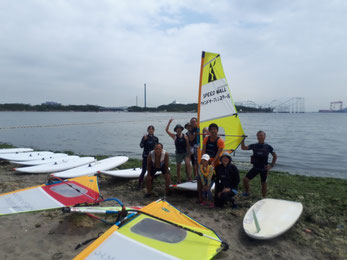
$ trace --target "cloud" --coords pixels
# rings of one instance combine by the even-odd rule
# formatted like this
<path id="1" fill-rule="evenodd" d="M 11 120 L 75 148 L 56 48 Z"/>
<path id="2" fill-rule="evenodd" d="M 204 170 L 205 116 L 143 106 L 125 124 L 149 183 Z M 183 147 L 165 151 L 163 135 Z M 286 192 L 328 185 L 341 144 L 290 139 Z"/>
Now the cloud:
<path id="1" fill-rule="evenodd" d="M 109 106 L 134 105 L 137 96 L 142 101 L 144 82 L 148 87 L 148 104 L 155 106 L 175 100 L 186 103 L 196 102 L 200 67 L 201 50 L 221 53 L 225 71 L 236 101 L 253 100 L 257 103 L 265 103 L 277 98 L 299 96 L 305 97 L 309 110 L 315 110 L 338 98 L 347 102 L 347 93 L 342 91 L 347 78 L 344 72 L 347 61 L 344 49 L 347 44 L 345 30 L 347 23 L 345 16 L 347 5 L 345 1 L 195 1 L 134 1 L 75 1 L 26 1 L 22 3 L 14 1 L 0 1 L 0 85 L 3 93 L 0 98 L 1 103 L 10 102 L 39 103 L 52 100 L 66 104 L 96 104 Z"/>

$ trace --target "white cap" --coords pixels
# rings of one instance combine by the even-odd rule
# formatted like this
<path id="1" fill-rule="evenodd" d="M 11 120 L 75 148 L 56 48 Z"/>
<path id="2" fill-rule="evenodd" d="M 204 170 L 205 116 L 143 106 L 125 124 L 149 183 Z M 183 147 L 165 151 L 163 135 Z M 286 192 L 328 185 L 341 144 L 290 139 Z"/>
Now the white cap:
<path id="1" fill-rule="evenodd" d="M 201 160 L 205 160 L 208 161 L 210 160 L 210 156 L 208 154 L 204 154 L 203 156 L 202 154 Z"/>

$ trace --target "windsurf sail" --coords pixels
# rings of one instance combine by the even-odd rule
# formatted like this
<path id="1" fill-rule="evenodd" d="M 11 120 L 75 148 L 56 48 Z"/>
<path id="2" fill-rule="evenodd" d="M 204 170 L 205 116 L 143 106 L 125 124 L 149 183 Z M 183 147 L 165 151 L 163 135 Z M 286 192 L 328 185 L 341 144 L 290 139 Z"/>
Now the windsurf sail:
<path id="1" fill-rule="evenodd" d="M 88 247 L 78 255 L 75 259 L 106 259 L 121 258 L 134 259 L 138 258 L 145 259 L 210 259 L 228 246 L 222 241 L 214 231 L 201 224 L 184 214 L 167 202 L 163 200 L 153 202 L 139 210 L 132 218 L 128 218 L 127 222 L 114 225 Z M 126 248 L 130 250 L 123 250 Z"/>
<path id="2" fill-rule="evenodd" d="M 0 215 L 4 215 L 11 214 L 29 212 L 72 206 L 83 203 L 92 204 L 99 201 L 99 190 L 96 176 L 85 176 L 56 182 L 50 184 L 46 184 L 18 190 L 0 195 Z"/>
<path id="3" fill-rule="evenodd" d="M 236 150 L 244 137 L 244 132 L 235 106 L 231 94 L 223 69 L 220 55 L 215 53 L 202 52 L 201 68 L 200 75 L 198 109 L 198 122 L 200 137 L 200 151 L 202 150 L 203 138 L 203 129 L 213 123 L 217 124 L 219 128 L 219 134 L 223 139 L 225 143 L 225 147 L 224 150 L 228 152 L 232 152 Z M 202 157 L 200 153 L 198 158 Z"/>

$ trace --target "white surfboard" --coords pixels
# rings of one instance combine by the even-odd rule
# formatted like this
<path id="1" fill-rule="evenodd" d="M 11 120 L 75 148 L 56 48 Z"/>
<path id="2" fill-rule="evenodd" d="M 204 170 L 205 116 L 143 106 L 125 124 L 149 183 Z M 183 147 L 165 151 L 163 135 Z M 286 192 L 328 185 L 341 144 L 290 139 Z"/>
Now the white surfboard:
<path id="1" fill-rule="evenodd" d="M 178 184 L 171 184 L 170 187 L 171 188 L 179 190 L 190 191 L 198 191 L 197 186 L 197 180 L 192 180 L 194 181 L 190 181 Z M 215 184 L 213 184 L 211 188 L 211 190 L 212 192 L 215 188 Z"/>
<path id="2" fill-rule="evenodd" d="M 37 159 L 33 160 L 11 161 L 10 162 L 10 163 L 22 165 L 36 165 L 34 164 L 30 164 L 31 162 L 32 161 L 41 161 L 43 162 L 57 159 L 64 158 L 68 157 L 68 155 L 63 153 L 52 153 L 54 154 L 39 156 L 35 158 Z M 43 163 L 42 163 L 40 164 L 45 164 Z M 53 162 L 55 162 L 54 160 Z"/>
<path id="3" fill-rule="evenodd" d="M 0 154 L 0 158 L 5 160 L 14 161 L 21 161 L 32 160 L 36 160 L 44 156 L 48 156 L 53 154 L 53 152 L 45 151 L 35 151 L 33 152 L 24 153 Z"/>
<path id="4" fill-rule="evenodd" d="M 47 164 L 51 163 L 68 161 L 80 158 L 79 156 L 69 156 L 68 155 L 64 156 L 55 158 L 50 158 L 48 159 L 45 157 L 41 159 L 36 160 L 24 161 L 10 161 L 10 163 L 14 164 L 30 166 Z"/>
<path id="5" fill-rule="evenodd" d="M 91 163 L 95 161 L 95 157 L 82 157 L 72 160 L 52 163 L 41 165 L 32 166 L 26 167 L 14 168 L 15 171 L 27 173 L 52 173 L 61 171 L 69 169 L 87 164 Z"/>
<path id="6" fill-rule="evenodd" d="M 253 238 L 262 240 L 274 238 L 282 234 L 292 227 L 298 219 L 302 213 L 303 209 L 303 205 L 299 202 L 288 201 L 284 200 L 272 199 L 262 199 L 254 204 L 247 212 L 243 220 L 243 227 L 247 235 Z"/>
<path id="7" fill-rule="evenodd" d="M 30 152 L 34 151 L 33 149 L 29 148 L 3 148 L 5 149 L 0 149 L 0 154 L 5 154 L 10 153 L 8 154 L 15 153 L 19 153 Z"/>
<path id="8" fill-rule="evenodd" d="M 124 163 L 128 160 L 128 157 L 124 156 L 115 156 L 117 157 L 113 157 L 94 162 L 88 165 L 85 165 L 75 168 L 60 172 L 58 172 L 51 174 L 53 176 L 63 178 L 72 178 L 86 175 L 90 175 L 98 173 L 100 171 L 111 169 L 116 167 Z"/>
<path id="9" fill-rule="evenodd" d="M 107 175 L 109 175 L 120 178 L 138 178 L 140 175 L 142 171 L 142 169 L 140 168 L 133 168 L 129 169 L 118 170 L 108 171 L 101 171 L 99 172 Z M 162 173 L 161 172 L 158 172 L 154 175 L 158 175 Z M 146 171 L 145 176 L 147 175 L 147 172 Z"/>

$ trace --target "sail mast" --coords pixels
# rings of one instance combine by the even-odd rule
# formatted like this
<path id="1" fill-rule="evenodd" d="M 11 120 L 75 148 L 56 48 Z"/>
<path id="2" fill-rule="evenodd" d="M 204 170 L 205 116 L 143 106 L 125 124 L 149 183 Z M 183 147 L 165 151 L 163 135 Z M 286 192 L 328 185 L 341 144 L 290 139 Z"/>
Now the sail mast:
<path id="1" fill-rule="evenodd" d="M 200 110 L 201 96 L 202 78 L 203 73 L 203 69 L 205 53 L 203 50 L 201 58 L 201 65 L 200 74 L 199 85 L 198 102 L 198 114 L 197 119 L 198 117 L 198 122 L 197 122 L 199 134 L 198 136 L 198 158 L 197 158 L 199 163 L 200 163 L 201 153 L 201 137 L 200 133 L 203 131 L 200 131 Z"/>

